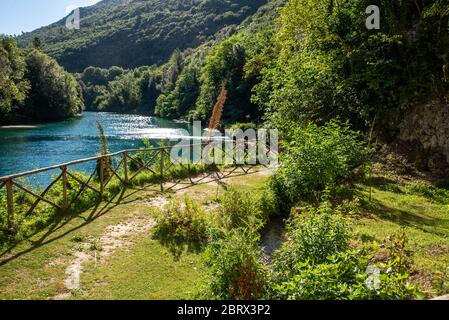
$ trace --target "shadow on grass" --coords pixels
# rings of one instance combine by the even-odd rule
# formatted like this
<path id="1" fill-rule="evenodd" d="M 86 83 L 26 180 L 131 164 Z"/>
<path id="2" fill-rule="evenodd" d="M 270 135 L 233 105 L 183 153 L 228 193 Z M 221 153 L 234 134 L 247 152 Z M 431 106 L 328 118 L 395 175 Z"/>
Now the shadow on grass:
<path id="1" fill-rule="evenodd" d="M 85 218 L 78 214 L 74 214 L 66 216 L 60 216 L 52 223 L 49 226 L 45 233 L 38 239 L 34 241 L 30 240 L 33 237 L 42 232 L 42 230 L 34 232 L 33 234 L 29 235 L 24 239 L 13 243 L 3 251 L 0 254 L 0 258 L 4 257 L 22 242 L 27 241 L 31 242 L 31 246 L 8 257 L 0 260 L 0 267 L 14 260 L 43 246 L 51 243 L 62 238 L 71 233 L 78 230 L 94 221 L 107 213 L 119 205 L 120 205 L 126 191 L 125 187 L 120 193 L 110 200 L 108 201 L 102 206 L 102 202 L 98 202 L 90 211 L 89 215 Z M 58 235 L 51 237 L 54 233 L 60 230 L 76 218 L 80 218 L 84 219 L 84 222 L 74 227 L 69 229 Z"/>
<path id="2" fill-rule="evenodd" d="M 130 204 L 140 200 L 139 198 L 133 198 L 137 193 L 155 186 L 154 184 L 136 189 L 136 187 L 125 187 L 116 195 L 111 199 L 105 202 L 101 201 L 91 208 L 87 217 L 85 218 L 80 214 L 75 214 L 63 216 L 59 216 L 48 226 L 46 232 L 36 241 L 29 240 L 43 231 L 42 229 L 35 232 L 18 241 L 13 242 L 0 253 L 0 267 L 43 246 L 47 245 L 64 237 L 69 234 L 82 228 L 109 212 L 113 209 L 120 205 Z M 168 181 L 169 187 L 165 189 L 166 192 L 183 190 L 197 185 L 208 184 L 214 181 L 256 173 L 259 171 L 254 171 L 247 173 L 238 173 L 220 177 L 219 179 L 213 178 L 211 180 L 201 179 L 195 182 L 183 184 L 179 181 L 170 183 Z M 181 245 L 167 239 L 163 243 L 168 248 L 175 258 L 179 259 L 183 251 L 186 249 L 192 252 L 199 252 L 202 248 L 193 243 Z M 52 237 L 55 233 L 63 228 L 76 218 L 83 218 L 84 222 L 59 234 Z M 24 241 L 29 241 L 32 245 L 28 248 L 8 256 L 8 254 Z M 206 174 L 208 178 L 213 172 Z M 132 190 L 125 195 L 128 190 Z M 164 194 L 163 192 L 158 194 Z"/>
<path id="3" fill-rule="evenodd" d="M 446 236 L 449 234 L 446 232 L 440 232 L 435 228 L 438 227 L 443 226 L 448 224 L 448 220 L 443 219 L 435 217 L 430 217 L 417 214 L 396 208 L 388 206 L 384 204 L 380 201 L 374 198 L 371 202 L 367 202 L 363 204 L 363 208 L 368 212 L 377 217 L 383 220 L 387 220 L 395 223 L 402 227 L 412 227 L 420 230 L 427 233 L 431 233 L 440 236 Z"/>
<path id="4" fill-rule="evenodd" d="M 184 251 L 185 252 L 194 253 L 196 254 L 202 252 L 204 249 L 205 245 L 199 241 L 195 241 L 171 237 L 170 235 L 158 235 L 153 237 L 153 239 L 158 240 L 160 244 L 167 248 L 173 257 L 174 261 L 179 261 Z"/>
<path id="5" fill-rule="evenodd" d="M 402 194 L 403 193 L 399 186 L 397 182 L 391 179 L 381 176 L 372 176 L 374 177 L 367 178 L 363 183 L 365 186 L 369 188 L 371 186 L 383 191 L 387 191 L 395 193 Z"/>

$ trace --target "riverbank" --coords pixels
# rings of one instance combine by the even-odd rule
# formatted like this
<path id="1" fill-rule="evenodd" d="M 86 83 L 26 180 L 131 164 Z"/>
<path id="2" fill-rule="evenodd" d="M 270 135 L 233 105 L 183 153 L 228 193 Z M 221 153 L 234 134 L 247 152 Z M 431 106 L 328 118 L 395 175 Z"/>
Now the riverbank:
<path id="1" fill-rule="evenodd" d="M 67 217 L 17 245 L 0 253 L 0 299 L 187 299 L 192 298 L 205 283 L 206 270 L 201 258 L 201 253 L 184 251 L 179 257 L 174 257 L 169 248 L 152 238 L 152 212 L 162 207 L 171 200 L 187 197 L 209 208 L 213 208 L 213 202 L 217 195 L 217 189 L 221 195 L 224 186 L 233 186 L 240 189 L 256 191 L 266 180 L 269 174 L 263 172 L 246 175 L 238 175 L 224 179 L 218 186 L 214 175 L 195 185 L 181 182 L 172 193 L 160 194 L 158 186 L 139 189 L 128 189 L 124 195 L 118 196 L 109 202 L 105 202 L 77 216 Z M 76 290 L 72 286 L 76 280 L 80 279 L 80 287 Z"/>

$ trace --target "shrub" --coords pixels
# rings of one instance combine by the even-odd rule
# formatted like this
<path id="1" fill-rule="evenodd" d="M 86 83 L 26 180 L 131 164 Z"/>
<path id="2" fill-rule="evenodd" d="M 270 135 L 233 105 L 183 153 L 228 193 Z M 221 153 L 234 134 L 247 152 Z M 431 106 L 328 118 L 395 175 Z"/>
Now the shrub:
<path id="1" fill-rule="evenodd" d="M 263 216 L 257 199 L 244 191 L 240 191 L 231 187 L 225 193 L 221 199 L 221 204 L 218 217 L 220 226 L 228 230 L 242 227 L 254 232 L 260 229 L 263 224 Z"/>
<path id="2" fill-rule="evenodd" d="M 408 275 L 397 270 L 395 259 L 390 260 L 386 263 L 370 264 L 371 256 L 362 251 L 350 250 L 328 258 L 326 262 L 318 264 L 313 264 L 308 261 L 296 265 L 295 274 L 285 281 L 273 286 L 273 296 L 279 299 L 322 300 L 359 299 L 391 299 L 395 300 L 416 298 L 419 294 L 416 289 L 407 282 Z"/>
<path id="3" fill-rule="evenodd" d="M 306 262 L 313 264 L 319 264 L 327 261 L 327 257 L 344 252 L 348 247 L 350 239 L 350 227 L 347 219 L 337 212 L 334 212 L 329 202 L 325 202 L 317 208 L 309 207 L 294 210 L 293 216 L 287 225 L 286 241 L 282 245 L 281 249 L 276 252 L 273 258 L 273 278 L 279 281 L 292 277 L 298 264 Z"/>
<path id="4" fill-rule="evenodd" d="M 258 244 L 258 237 L 254 233 L 242 228 L 236 228 L 229 231 L 221 238 L 211 243 L 208 247 L 205 253 L 205 259 L 210 271 L 210 279 L 208 288 L 206 295 L 209 298 L 224 299 L 242 299 L 247 300 L 260 298 L 264 290 L 264 268 L 258 263 L 261 253 Z"/>
<path id="5" fill-rule="evenodd" d="M 281 212 L 280 205 L 277 201 L 275 193 L 270 189 L 271 188 L 265 187 L 261 191 L 257 199 L 258 207 L 259 207 L 263 217 L 268 219 L 269 217 L 278 216 Z"/>
<path id="6" fill-rule="evenodd" d="M 280 201 L 286 203 L 286 207 L 304 199 L 319 199 L 320 192 L 335 185 L 342 179 L 348 178 L 352 173 L 353 169 L 367 161 L 368 151 L 363 142 L 359 141 L 359 135 L 350 129 L 348 124 L 334 120 L 320 127 L 312 123 L 304 129 L 298 128 L 293 129 L 281 155 L 281 166 L 270 182 L 270 186 Z"/>
<path id="7" fill-rule="evenodd" d="M 199 205 L 186 197 L 182 202 L 176 199 L 171 201 L 163 210 L 155 213 L 156 225 L 154 231 L 154 235 L 167 245 L 176 255 L 180 254 L 184 245 L 194 250 L 199 249 L 207 242 L 211 225 L 203 208 Z"/>

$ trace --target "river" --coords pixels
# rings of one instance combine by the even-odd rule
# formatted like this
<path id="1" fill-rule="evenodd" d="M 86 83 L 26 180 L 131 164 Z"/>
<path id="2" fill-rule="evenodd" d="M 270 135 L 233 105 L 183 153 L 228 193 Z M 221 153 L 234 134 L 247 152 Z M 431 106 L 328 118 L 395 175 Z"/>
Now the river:
<path id="1" fill-rule="evenodd" d="M 7 175 L 58 164 L 73 160 L 95 156 L 99 151 L 98 129 L 95 121 L 99 121 L 104 128 L 109 142 L 109 151 L 113 152 L 131 148 L 138 148 L 143 146 L 143 140 L 147 139 L 154 144 L 160 139 L 177 137 L 183 133 L 180 129 L 186 129 L 188 125 L 148 116 L 92 112 L 84 112 L 81 117 L 64 121 L 21 127 L 0 128 L 0 177 Z M 48 177 L 40 177 L 40 181 L 48 179 Z"/>

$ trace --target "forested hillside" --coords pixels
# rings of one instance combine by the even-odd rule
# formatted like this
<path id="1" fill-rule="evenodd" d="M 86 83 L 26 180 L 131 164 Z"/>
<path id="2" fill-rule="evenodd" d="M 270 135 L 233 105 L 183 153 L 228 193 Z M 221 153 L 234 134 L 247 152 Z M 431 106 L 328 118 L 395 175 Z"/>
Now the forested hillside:
<path id="1" fill-rule="evenodd" d="M 179 50 L 174 50 L 167 62 L 159 66 L 144 66 L 134 69 L 127 69 L 115 67 L 108 69 L 93 67 L 88 67 L 78 76 L 83 90 L 87 108 L 93 110 L 124 112 L 140 112 L 153 114 L 168 118 L 189 118 L 196 117 L 202 120 L 208 116 L 208 109 L 212 107 L 220 86 L 227 76 L 233 78 L 231 86 L 240 86 L 238 95 L 231 87 L 231 93 L 225 113 L 225 122 L 246 121 L 259 121 L 259 112 L 254 104 L 250 103 L 251 89 L 255 83 L 258 71 L 254 70 L 261 66 L 257 61 L 253 61 L 253 70 L 244 75 L 243 67 L 249 56 L 260 52 L 264 48 L 271 48 L 273 40 L 272 36 L 279 9 L 285 0 L 272 0 L 258 9 L 255 14 L 247 18 L 239 26 L 229 26 L 221 30 L 203 44 L 193 49 Z M 207 72 L 220 72 L 216 81 L 203 86 Z M 226 47 L 227 52 L 216 53 Z M 114 76 L 109 78 L 111 71 Z M 200 100 L 201 87 L 203 92 Z"/>
<path id="2" fill-rule="evenodd" d="M 87 109 L 92 110 L 123 112 L 134 112 L 156 114 L 163 117 L 174 118 L 187 117 L 188 111 L 193 109 L 199 95 L 201 81 L 200 76 L 210 51 L 232 36 L 238 36 L 242 34 L 255 34 L 268 31 L 272 29 L 278 9 L 285 0 L 272 0 L 258 9 L 256 13 L 246 19 L 239 25 L 228 26 L 220 30 L 207 41 L 194 49 L 190 48 L 182 51 L 178 49 L 174 50 L 168 60 L 160 66 L 143 66 L 133 69 L 129 69 L 121 67 L 102 68 L 96 67 L 88 67 L 78 75 L 84 94 Z M 250 96 L 246 96 L 243 102 L 248 100 Z"/>
<path id="3" fill-rule="evenodd" d="M 224 122 L 267 122 L 283 130 L 302 121 L 324 122 L 337 116 L 347 119 L 359 127 L 375 124 L 385 125 L 415 102 L 432 97 L 442 97 L 447 93 L 449 60 L 448 9 L 444 1 L 416 2 L 411 0 L 393 4 L 387 1 L 376 1 L 382 9 L 381 30 L 368 30 L 365 26 L 367 1 L 345 1 L 337 3 L 325 0 L 319 1 L 291 0 L 281 9 L 279 18 L 277 13 L 284 1 L 271 1 L 233 32 L 192 50 L 174 51 L 168 63 L 158 68 L 137 69 L 117 78 L 102 89 L 96 88 L 100 93 L 93 105 L 95 109 L 124 112 L 139 109 L 164 117 L 208 120 L 222 82 L 230 93 L 224 109 Z"/>
<path id="4" fill-rule="evenodd" d="M 19 45 L 26 48 L 37 36 L 44 44 L 44 51 L 54 57 L 70 72 L 79 72 L 90 66 L 103 67 L 119 66 L 131 68 L 146 65 L 165 63 L 175 49 L 194 48 L 206 41 L 218 31 L 227 26 L 241 23 L 244 19 L 253 14 L 266 0 L 114 0 L 104 0 L 95 5 L 80 10 L 81 24 L 80 30 L 70 30 L 65 27 L 65 18 L 51 25 L 23 35 L 18 38 Z"/>

